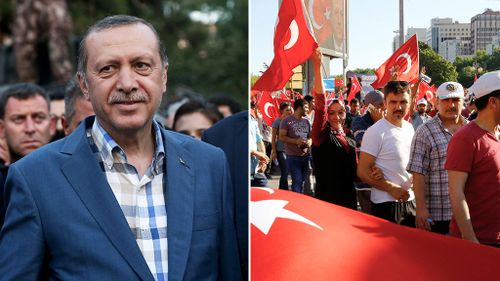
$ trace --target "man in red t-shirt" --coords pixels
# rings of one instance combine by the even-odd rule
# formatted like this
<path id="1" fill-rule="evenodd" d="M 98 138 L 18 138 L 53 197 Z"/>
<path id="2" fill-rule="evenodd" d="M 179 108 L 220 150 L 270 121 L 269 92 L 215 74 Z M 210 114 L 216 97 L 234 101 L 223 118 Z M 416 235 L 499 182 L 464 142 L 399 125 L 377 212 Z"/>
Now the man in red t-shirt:
<path id="1" fill-rule="evenodd" d="M 500 143 L 499 139 L 500 131 L 500 70 L 483 74 L 469 90 L 474 94 L 476 106 L 478 110 L 478 118 L 463 127 L 453 135 L 448 146 L 447 157 L 444 169 L 448 170 L 450 199 L 453 212 L 453 216 L 450 226 L 450 234 L 473 242 L 500 247 Z"/>

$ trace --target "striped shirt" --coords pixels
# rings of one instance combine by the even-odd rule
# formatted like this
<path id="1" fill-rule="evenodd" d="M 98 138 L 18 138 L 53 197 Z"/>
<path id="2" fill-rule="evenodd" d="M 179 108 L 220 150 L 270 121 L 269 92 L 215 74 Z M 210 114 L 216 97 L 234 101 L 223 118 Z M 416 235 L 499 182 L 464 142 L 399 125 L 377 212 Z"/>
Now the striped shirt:
<path id="1" fill-rule="evenodd" d="M 407 171 L 423 174 L 425 179 L 425 195 L 426 205 L 434 221 L 447 221 L 451 220 L 452 213 L 448 189 L 448 177 L 447 172 L 444 167 L 448 144 L 452 136 L 451 132 L 443 126 L 441 119 L 436 114 L 436 116 L 419 126 L 414 135 L 411 146 L 410 158 L 407 167 Z M 461 118 L 465 124 L 467 120 Z"/>
<path id="2" fill-rule="evenodd" d="M 97 159 L 118 202 L 149 268 L 155 280 L 167 280 L 168 271 L 167 254 L 167 220 L 165 200 L 163 190 L 163 179 L 165 171 L 164 163 L 165 151 L 159 125 L 155 121 L 153 125 L 155 138 L 155 150 L 153 159 L 145 174 L 141 178 L 135 167 L 128 162 L 125 152 L 99 124 L 96 119 L 91 129 L 87 129 L 87 136 Z"/>

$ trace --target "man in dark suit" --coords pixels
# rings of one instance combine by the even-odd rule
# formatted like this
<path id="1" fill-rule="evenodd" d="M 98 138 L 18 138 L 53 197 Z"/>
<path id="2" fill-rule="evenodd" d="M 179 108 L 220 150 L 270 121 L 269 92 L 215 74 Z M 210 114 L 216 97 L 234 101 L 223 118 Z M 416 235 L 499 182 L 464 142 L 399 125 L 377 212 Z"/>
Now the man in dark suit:
<path id="1" fill-rule="evenodd" d="M 225 152 L 229 163 L 232 183 L 234 187 L 235 201 L 235 216 L 240 258 L 244 280 L 248 279 L 248 190 L 248 171 L 248 111 L 244 111 L 232 115 L 223 119 L 204 132 L 202 140 L 219 147 Z"/>
<path id="2" fill-rule="evenodd" d="M 149 22 L 130 16 L 111 16 L 100 21 L 90 28 L 85 35 L 79 50 L 78 80 L 83 93 L 92 104 L 97 117 L 89 117 L 68 137 L 35 151 L 10 167 L 5 193 L 7 206 L 4 226 L 0 234 L 0 280 L 168 280 L 241 280 L 233 213 L 233 193 L 226 159 L 222 150 L 185 136 L 163 130 L 152 118 L 166 89 L 168 62 L 156 32 Z"/>

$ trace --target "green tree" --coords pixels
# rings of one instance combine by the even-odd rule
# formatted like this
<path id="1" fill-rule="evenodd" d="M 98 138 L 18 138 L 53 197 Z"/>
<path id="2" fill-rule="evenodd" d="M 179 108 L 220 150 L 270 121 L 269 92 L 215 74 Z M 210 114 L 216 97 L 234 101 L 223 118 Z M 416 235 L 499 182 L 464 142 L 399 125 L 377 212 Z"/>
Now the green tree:
<path id="1" fill-rule="evenodd" d="M 457 81 L 458 74 L 456 70 L 454 65 L 450 62 L 446 60 L 435 52 L 430 46 L 422 42 L 418 42 L 419 46 L 419 51 L 420 67 L 425 67 L 426 71 L 426 75 L 432 78 L 432 84 L 438 86 L 444 82 L 449 81 Z"/>
<path id="2" fill-rule="evenodd" d="M 458 82 L 466 87 L 470 87 L 474 81 L 474 77 L 478 77 L 486 72 L 492 71 L 500 69 L 500 48 L 496 48 L 491 55 L 487 55 L 486 51 L 482 50 L 478 50 L 474 57 L 458 57 L 454 64 L 459 74 L 458 77 Z"/>
<path id="3" fill-rule="evenodd" d="M 90 25 L 106 16 L 114 14 L 127 14 L 144 18 L 153 24 L 157 30 L 162 41 L 165 45 L 169 58 L 168 97 L 172 95 L 172 89 L 179 88 L 189 88 L 202 95 L 207 96 L 219 94 L 225 94 L 233 96 L 245 107 L 247 106 L 248 86 L 248 2 L 232 0 L 186 0 L 180 1 L 158 0 L 113 0 L 101 1 L 93 0 L 87 1 L 75 0 L 67 1 L 73 21 L 74 47 L 73 54 L 76 54 L 76 47 L 84 32 Z M 13 1 L 1 1 L 0 7 L 2 24 L 12 22 Z"/>
<path id="4" fill-rule="evenodd" d="M 371 68 L 358 68 L 351 71 L 359 74 L 373 74 L 375 73 L 375 69 Z"/>
<path id="5" fill-rule="evenodd" d="M 485 67 L 487 71 L 492 71 L 499 70 L 500 68 L 500 47 L 497 47 L 493 52 L 491 56 L 488 56 L 488 57 L 485 62 Z"/>

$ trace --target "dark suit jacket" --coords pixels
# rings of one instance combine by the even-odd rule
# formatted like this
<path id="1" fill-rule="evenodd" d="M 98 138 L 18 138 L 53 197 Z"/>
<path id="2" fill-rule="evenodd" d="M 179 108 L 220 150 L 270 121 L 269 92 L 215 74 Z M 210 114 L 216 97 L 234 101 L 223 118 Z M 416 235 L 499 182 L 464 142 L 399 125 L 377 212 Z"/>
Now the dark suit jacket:
<path id="1" fill-rule="evenodd" d="M 249 157 L 248 144 L 248 110 L 235 114 L 220 121 L 205 132 L 202 139 L 207 142 L 223 149 L 228 159 L 230 166 L 231 177 L 234 188 L 235 200 L 235 215 L 240 254 L 240 259 L 242 263 L 243 278 L 247 280 L 248 272 L 248 191 L 248 161 Z"/>
<path id="2" fill-rule="evenodd" d="M 5 187 L 6 211 L 4 226 L 0 234 L 0 280 L 154 280 L 152 276 L 118 203 L 93 153 L 84 132 L 94 122 L 91 116 L 70 136 L 33 152 L 10 167 Z M 166 152 L 165 195 L 167 213 L 168 261 L 169 280 L 237 280 L 241 279 L 232 207 L 233 197 L 228 168 L 224 153 L 219 149 L 189 137 L 162 130 Z"/>

